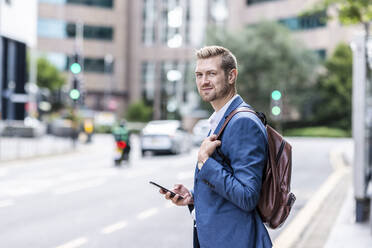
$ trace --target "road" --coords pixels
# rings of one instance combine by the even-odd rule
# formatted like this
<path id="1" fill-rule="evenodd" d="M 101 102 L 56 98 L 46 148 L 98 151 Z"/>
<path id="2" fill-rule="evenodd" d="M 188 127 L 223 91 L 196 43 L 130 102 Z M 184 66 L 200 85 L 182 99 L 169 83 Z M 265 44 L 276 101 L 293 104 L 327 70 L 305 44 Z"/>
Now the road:
<path id="1" fill-rule="evenodd" d="M 16 161 L 0 164 L 0 247 L 13 248 L 35 247 L 39 248 L 114 247 L 180 247 L 192 247 L 192 221 L 186 208 L 173 206 L 163 199 L 156 188 L 148 183 L 151 179 L 167 187 L 172 187 L 174 183 L 182 183 L 192 188 L 194 167 L 196 160 L 197 149 L 193 149 L 190 153 L 173 156 L 147 156 L 141 159 L 138 147 L 138 139 L 134 139 L 130 165 L 118 168 L 113 166 L 113 139 L 109 136 L 96 136 L 93 144 L 83 148 L 78 152 L 50 157 Z M 338 145 L 351 142 L 350 139 L 309 139 L 293 138 L 288 140 L 293 144 L 293 192 L 298 196 L 291 218 L 293 218 L 329 175 L 332 171 L 329 161 L 329 150 Z M 274 240 L 282 229 L 269 232 Z"/>

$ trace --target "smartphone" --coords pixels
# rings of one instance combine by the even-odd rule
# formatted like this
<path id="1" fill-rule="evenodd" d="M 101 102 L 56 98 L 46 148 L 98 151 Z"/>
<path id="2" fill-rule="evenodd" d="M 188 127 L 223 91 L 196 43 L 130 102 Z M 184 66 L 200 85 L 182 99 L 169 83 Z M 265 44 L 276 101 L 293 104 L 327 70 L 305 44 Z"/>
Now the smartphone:
<path id="1" fill-rule="evenodd" d="M 158 187 L 164 191 L 166 192 L 170 192 L 171 194 L 171 198 L 172 198 L 177 194 L 172 191 L 154 182 L 150 181 L 149 183 L 154 185 Z M 185 199 L 181 196 L 180 195 L 178 199 Z"/>

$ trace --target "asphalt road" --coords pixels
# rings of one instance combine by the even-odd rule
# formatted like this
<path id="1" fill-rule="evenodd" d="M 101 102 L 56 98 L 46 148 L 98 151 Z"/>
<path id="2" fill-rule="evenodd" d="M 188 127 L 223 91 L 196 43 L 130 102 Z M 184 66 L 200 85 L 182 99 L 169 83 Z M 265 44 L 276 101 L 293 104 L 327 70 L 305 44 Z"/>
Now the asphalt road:
<path id="1" fill-rule="evenodd" d="M 134 138 L 130 165 L 118 168 L 113 165 L 113 141 L 111 136 L 96 136 L 93 144 L 82 148 L 76 152 L 58 156 L 9 162 L 0 164 L 0 247 L 9 248 L 41 248 L 110 247 L 158 247 L 163 248 L 172 247 L 192 247 L 192 221 L 186 207 L 174 207 L 163 199 L 156 188 L 148 183 L 151 180 L 170 188 L 176 183 L 182 183 L 192 188 L 194 167 L 196 160 L 197 149 L 193 149 L 189 154 L 162 156 L 147 156 L 141 159 L 138 147 L 138 140 Z M 351 139 L 307 139 L 293 138 L 288 140 L 293 144 L 293 191 L 298 197 L 291 217 L 292 219 L 332 171 L 329 161 L 329 150 L 338 145 L 349 142 Z M 285 226 L 278 230 L 269 231 L 273 240 Z"/>

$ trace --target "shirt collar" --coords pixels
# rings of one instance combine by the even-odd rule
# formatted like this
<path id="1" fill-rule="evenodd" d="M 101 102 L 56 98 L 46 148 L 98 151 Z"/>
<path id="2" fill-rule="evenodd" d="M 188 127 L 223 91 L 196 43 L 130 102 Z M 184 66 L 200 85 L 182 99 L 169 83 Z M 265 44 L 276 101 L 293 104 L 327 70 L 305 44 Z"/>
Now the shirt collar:
<path id="1" fill-rule="evenodd" d="M 224 105 L 221 109 L 216 112 L 213 113 L 208 120 L 208 121 L 210 125 L 211 132 L 210 133 L 212 134 L 218 125 L 219 123 L 222 119 L 224 115 L 224 114 L 230 105 L 239 95 L 236 94 L 233 98 Z"/>

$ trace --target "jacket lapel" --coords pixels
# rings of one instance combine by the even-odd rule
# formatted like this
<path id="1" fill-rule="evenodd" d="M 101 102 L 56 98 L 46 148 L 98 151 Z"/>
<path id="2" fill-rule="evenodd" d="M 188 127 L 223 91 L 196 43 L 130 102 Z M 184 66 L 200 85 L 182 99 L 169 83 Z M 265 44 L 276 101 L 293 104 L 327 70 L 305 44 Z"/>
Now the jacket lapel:
<path id="1" fill-rule="evenodd" d="M 222 127 L 225 120 L 229 115 L 232 111 L 239 107 L 242 103 L 244 103 L 243 99 L 238 95 L 239 96 L 235 99 L 233 101 L 228 108 L 224 114 L 224 117 L 222 118 L 214 132 L 214 134 L 218 134 L 219 131 Z"/>

